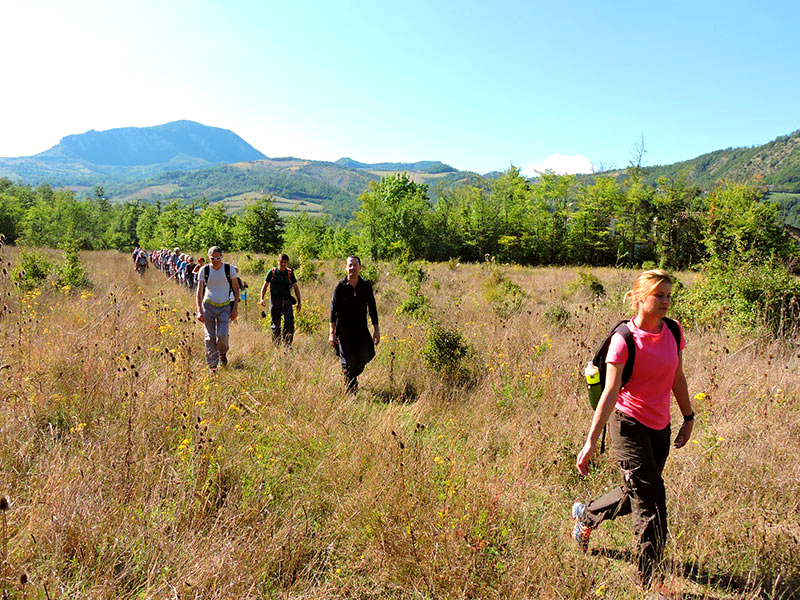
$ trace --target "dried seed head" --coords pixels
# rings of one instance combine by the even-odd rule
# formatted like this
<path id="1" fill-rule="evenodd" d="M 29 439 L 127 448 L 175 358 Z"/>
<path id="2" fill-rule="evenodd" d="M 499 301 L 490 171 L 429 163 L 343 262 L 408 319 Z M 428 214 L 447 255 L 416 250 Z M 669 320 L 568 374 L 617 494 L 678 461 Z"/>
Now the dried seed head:
<path id="1" fill-rule="evenodd" d="M 28 580 L 28 578 L 27 574 L 23 572 L 20 576 L 20 581 L 21 585 L 23 585 L 27 584 Z"/>
<path id="2" fill-rule="evenodd" d="M 10 506 L 8 499 L 4 496 L 0 497 L 0 511 L 4 512 L 9 510 Z"/>

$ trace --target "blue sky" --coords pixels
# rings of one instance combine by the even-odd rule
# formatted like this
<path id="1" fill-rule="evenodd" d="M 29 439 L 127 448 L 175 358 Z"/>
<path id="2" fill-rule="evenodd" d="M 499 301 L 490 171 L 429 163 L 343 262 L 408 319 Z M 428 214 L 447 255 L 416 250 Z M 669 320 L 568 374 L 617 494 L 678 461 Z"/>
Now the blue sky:
<path id="1" fill-rule="evenodd" d="M 128 126 L 151 126 L 182 118 L 232 130 L 267 155 L 332 160 L 346 156 L 365 162 L 436 160 L 479 172 L 541 164 L 560 165 L 579 155 L 597 165 L 625 167 L 635 144 L 645 138 L 645 165 L 669 163 L 725 147 L 757 145 L 800 128 L 800 48 L 796 42 L 800 3 L 727 1 L 661 2 L 476 2 L 232 1 L 75 0 L 67 3 L 29 0 L 3 6 L 4 33 L 0 40 L 5 86 L 0 98 L 0 156 L 22 156 L 44 151 L 68 134 Z"/>

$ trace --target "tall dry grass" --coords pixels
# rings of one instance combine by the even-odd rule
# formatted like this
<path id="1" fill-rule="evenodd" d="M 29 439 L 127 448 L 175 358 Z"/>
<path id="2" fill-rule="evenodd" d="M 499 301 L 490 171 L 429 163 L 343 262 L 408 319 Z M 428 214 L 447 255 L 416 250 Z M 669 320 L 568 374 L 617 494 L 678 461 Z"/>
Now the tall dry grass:
<path id="1" fill-rule="evenodd" d="M 45 290 L 18 296 L 5 273 L 0 275 L 3 309 L 0 325 L 0 493 L 8 498 L 8 559 L 2 571 L 4 585 L 14 597 L 95 598 L 637 598 L 629 519 L 606 524 L 593 535 L 590 554 L 579 554 L 570 541 L 570 502 L 595 496 L 620 480 L 610 454 L 598 457 L 588 478 L 579 479 L 573 465 L 591 419 L 579 373 L 610 325 L 625 312 L 617 300 L 636 275 L 631 271 L 595 270 L 612 299 L 602 302 L 564 291 L 577 275 L 575 269 L 496 267 L 527 294 L 518 313 L 502 320 L 487 303 L 484 282 L 491 279 L 488 265 L 429 264 L 421 292 L 429 298 L 434 315 L 466 336 L 475 350 L 470 378 L 457 381 L 428 370 L 421 359 L 427 324 L 394 315 L 406 288 L 389 265 L 381 264 L 376 293 L 384 342 L 362 377 L 358 398 L 345 396 L 338 364 L 327 345 L 326 305 L 342 265 L 317 263 L 317 280 L 301 282 L 305 311 L 324 316 L 316 334 L 298 333 L 291 351 L 274 347 L 255 306 L 261 278 L 245 274 L 251 286 L 247 311 L 231 329 L 230 366 L 213 379 L 204 371 L 202 329 L 192 318 L 193 299 L 154 270 L 136 278 L 127 255 L 106 252 L 81 255 L 94 286 L 91 290 Z M 795 342 L 737 338 L 724 331 L 688 330 L 685 368 L 698 415 L 692 444 L 670 456 L 666 470 L 670 527 L 667 582 L 683 598 L 790 598 L 800 588 L 800 410 L 797 403 L 800 349 Z M 564 327 L 556 326 L 552 310 L 557 304 L 570 314 Z M 3 265 L 14 261 L 15 249 L 5 249 Z"/>

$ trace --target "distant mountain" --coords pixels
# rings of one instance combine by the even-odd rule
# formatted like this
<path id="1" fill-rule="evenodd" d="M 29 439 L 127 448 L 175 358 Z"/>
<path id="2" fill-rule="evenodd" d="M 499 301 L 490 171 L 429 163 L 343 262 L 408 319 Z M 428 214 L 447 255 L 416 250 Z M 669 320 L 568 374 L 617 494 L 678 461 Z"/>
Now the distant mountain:
<path id="1" fill-rule="evenodd" d="M 334 162 L 341 166 L 352 169 L 375 171 L 388 171 L 397 172 L 406 171 L 433 174 L 459 172 L 455 168 L 439 161 L 420 161 L 412 163 L 399 163 L 395 162 L 377 163 L 364 163 L 345 157 Z"/>
<path id="2" fill-rule="evenodd" d="M 157 126 L 140 128 L 129 127 L 65 136 L 55 147 L 30 157 L 0 159 L 0 175 L 24 181 L 48 182 L 57 185 L 83 184 L 99 178 L 115 180 L 136 178 L 171 170 L 187 170 L 234 162 L 262 159 L 267 157 L 231 131 L 186 120 L 180 120 Z"/>

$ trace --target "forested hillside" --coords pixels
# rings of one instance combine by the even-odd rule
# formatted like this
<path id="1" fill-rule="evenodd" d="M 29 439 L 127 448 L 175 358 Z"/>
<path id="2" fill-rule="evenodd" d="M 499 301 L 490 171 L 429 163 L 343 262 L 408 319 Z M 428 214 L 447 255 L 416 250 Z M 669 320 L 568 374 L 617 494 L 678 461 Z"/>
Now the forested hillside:
<path id="1" fill-rule="evenodd" d="M 660 178 L 666 177 L 670 179 L 683 178 L 703 189 L 710 189 L 721 180 L 729 180 L 739 182 L 755 182 L 766 186 L 770 193 L 769 198 L 779 203 L 781 213 L 788 223 L 795 226 L 800 226 L 800 129 L 789 135 L 779 137 L 769 143 L 755 147 L 729 148 L 702 155 L 693 159 L 666 165 L 646 167 L 646 180 L 651 184 L 656 184 Z"/>

